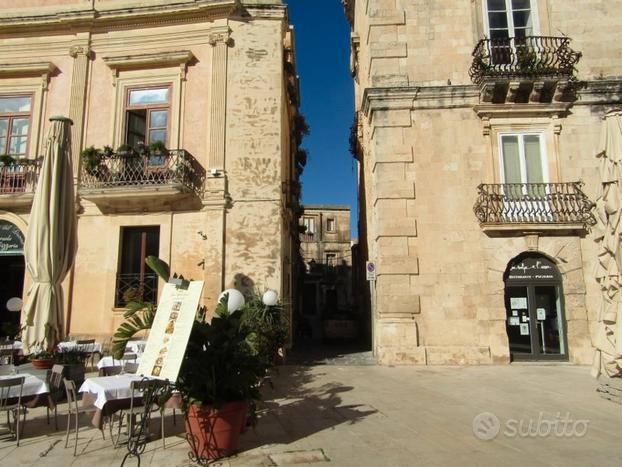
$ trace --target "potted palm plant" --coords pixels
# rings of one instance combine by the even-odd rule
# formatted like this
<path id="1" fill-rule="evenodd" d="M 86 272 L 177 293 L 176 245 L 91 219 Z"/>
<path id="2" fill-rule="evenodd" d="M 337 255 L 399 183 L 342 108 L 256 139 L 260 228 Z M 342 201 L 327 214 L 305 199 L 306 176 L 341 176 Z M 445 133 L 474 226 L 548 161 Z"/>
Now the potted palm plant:
<path id="1" fill-rule="evenodd" d="M 254 420 L 255 404 L 260 398 L 259 383 L 265 372 L 265 364 L 253 348 L 249 339 L 251 332 L 243 324 L 243 311 L 239 310 L 229 315 L 225 298 L 217 307 L 215 317 L 209 322 L 195 321 L 177 381 L 177 387 L 182 396 L 184 410 L 186 414 L 186 432 L 195 456 L 199 460 L 214 459 L 230 455 L 238 449 L 240 434 L 246 422 L 250 410 L 250 419 Z"/>

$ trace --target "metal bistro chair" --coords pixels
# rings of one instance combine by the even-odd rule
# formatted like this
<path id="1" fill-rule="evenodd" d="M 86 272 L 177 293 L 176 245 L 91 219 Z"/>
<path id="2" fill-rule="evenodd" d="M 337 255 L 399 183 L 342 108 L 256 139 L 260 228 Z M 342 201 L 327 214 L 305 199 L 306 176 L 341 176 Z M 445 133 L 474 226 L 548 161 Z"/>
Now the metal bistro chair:
<path id="1" fill-rule="evenodd" d="M 75 416 L 75 433 L 74 456 L 77 456 L 77 449 L 79 429 L 79 416 L 84 413 L 92 413 L 98 409 L 94 406 L 88 407 L 79 407 L 76 388 L 74 381 L 63 378 L 67 399 L 67 423 L 65 449 L 68 447 L 71 419 L 72 415 Z M 102 429 L 101 431 L 103 439 L 105 439 L 104 430 Z"/>
<path id="2" fill-rule="evenodd" d="M 0 364 L 10 364 L 10 365 L 14 364 L 14 340 L 4 340 L 0 342 Z"/>
<path id="3" fill-rule="evenodd" d="M 85 353 L 86 355 L 86 359 L 85 363 L 90 360 L 90 364 L 88 368 L 92 369 L 94 365 L 94 360 L 95 350 L 95 339 L 85 339 L 76 341 L 77 349 Z"/>
<path id="4" fill-rule="evenodd" d="M 52 367 L 50 375 L 49 382 L 50 395 L 54 403 L 54 407 L 53 409 L 54 413 L 55 429 L 58 430 L 57 409 L 57 405 L 60 400 L 65 392 L 63 382 L 63 374 L 64 366 L 62 365 L 56 364 Z M 50 409 L 51 408 L 47 407 L 47 423 L 50 424 Z"/>
<path id="5" fill-rule="evenodd" d="M 145 425 L 150 420 L 145 420 L 145 417 L 150 418 L 150 415 L 155 412 L 160 412 L 160 408 L 157 404 L 158 401 L 153 401 L 147 409 L 143 403 L 143 399 L 149 399 L 148 392 L 155 393 L 163 383 L 161 380 L 149 379 L 131 381 L 131 389 L 130 408 L 123 413 L 119 419 L 117 441 L 119 440 L 124 416 L 126 416 L 128 421 L 128 432 L 130 440 L 134 438 L 137 425 Z M 164 420 L 161 416 L 161 436 L 164 444 Z M 137 434 L 142 436 L 142 431 Z M 137 424 L 137 418 L 141 419 Z M 141 428 L 147 428 L 146 425 Z"/>
<path id="6" fill-rule="evenodd" d="M 0 380 L 0 411 L 5 411 L 7 414 L 7 422 L 10 432 L 16 434 L 17 446 L 19 446 L 20 434 L 23 430 L 26 418 L 26 412 L 24 408 L 23 413 L 23 422 L 20 430 L 20 415 L 22 412 L 22 400 L 21 402 L 24 380 L 25 382 L 25 376 L 17 376 L 13 378 L 4 379 Z M 12 413 L 15 423 L 15 432 L 11 427 L 11 415 Z"/>

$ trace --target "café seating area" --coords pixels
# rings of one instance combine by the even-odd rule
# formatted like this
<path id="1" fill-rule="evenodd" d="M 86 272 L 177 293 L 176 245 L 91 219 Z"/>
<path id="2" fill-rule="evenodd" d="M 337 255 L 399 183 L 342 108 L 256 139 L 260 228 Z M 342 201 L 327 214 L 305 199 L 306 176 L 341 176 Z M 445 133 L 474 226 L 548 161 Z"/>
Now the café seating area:
<path id="1" fill-rule="evenodd" d="M 170 436 L 180 432 L 180 442 L 183 425 L 176 429 L 172 416 L 167 423 L 164 410 L 157 407 L 144 412 L 142 401 L 142 388 L 150 385 L 149 380 L 136 374 L 145 343 L 141 340 L 130 341 L 122 358 L 118 360 L 113 358 L 102 343 L 87 339 L 77 339 L 60 343 L 57 348 L 61 352 L 80 350 L 85 354 L 83 381 L 76 381 L 70 378 L 71 373 L 65 364 L 59 363 L 48 369 L 37 369 L 21 353 L 21 343 L 13 341 L 0 341 L 0 420 L 9 422 L 0 423 L 0 449 L 8 445 L 21 446 L 41 436 L 64 436 L 64 446 L 78 456 L 85 450 L 89 450 L 94 438 L 92 430 L 100 431 L 100 440 L 105 440 L 108 447 L 123 449 L 136 425 L 141 422 L 141 413 L 153 414 L 149 428 L 149 440 L 164 437 L 166 424 L 174 424 L 167 431 Z M 168 408 L 175 408 L 177 402 L 167 403 Z M 166 446 L 162 438 L 162 447 Z"/>

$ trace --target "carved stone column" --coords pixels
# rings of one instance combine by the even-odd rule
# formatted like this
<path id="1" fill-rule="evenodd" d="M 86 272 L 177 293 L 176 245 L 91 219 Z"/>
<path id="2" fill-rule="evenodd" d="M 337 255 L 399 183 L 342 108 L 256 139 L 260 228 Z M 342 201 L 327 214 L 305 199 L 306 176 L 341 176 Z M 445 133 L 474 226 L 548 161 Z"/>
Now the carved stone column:
<path id="1" fill-rule="evenodd" d="M 86 104 L 86 97 L 88 74 L 88 62 L 91 55 L 91 51 L 89 45 L 78 45 L 70 47 L 69 55 L 74 58 L 72 76 L 69 113 L 69 117 L 74 123 L 72 130 L 72 150 L 74 178 L 78 179 L 80 164 L 80 152 L 82 147 L 84 135 L 84 119 Z"/>
<path id="2" fill-rule="evenodd" d="M 225 151 L 226 121 L 227 66 L 228 52 L 228 48 L 230 44 L 230 30 L 228 26 L 213 29 L 209 39 L 213 48 L 212 63 L 211 95 L 210 110 L 209 155 L 208 169 L 224 169 Z"/>

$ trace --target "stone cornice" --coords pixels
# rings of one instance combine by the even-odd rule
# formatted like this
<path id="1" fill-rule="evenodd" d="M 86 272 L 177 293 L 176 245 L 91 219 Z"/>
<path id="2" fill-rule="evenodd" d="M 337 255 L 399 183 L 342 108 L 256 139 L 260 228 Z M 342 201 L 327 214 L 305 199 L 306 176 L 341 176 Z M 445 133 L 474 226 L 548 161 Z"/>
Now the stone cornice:
<path id="1" fill-rule="evenodd" d="M 4 34 L 25 29 L 40 28 L 53 29 L 86 26 L 98 27 L 103 26 L 128 23 L 165 22 L 169 16 L 195 18 L 226 16 L 234 12 L 239 6 L 239 2 L 235 0 L 179 0 L 173 3 L 150 4 L 149 2 L 127 1 L 121 6 L 110 7 L 102 6 L 97 7 L 74 5 L 63 8 L 21 9 L 17 8 L 5 13 L 0 14 L 0 29 Z"/>
<path id="2" fill-rule="evenodd" d="M 509 104 L 482 104 L 474 106 L 474 110 L 479 117 L 488 119 L 492 118 L 523 117 L 564 117 L 572 103 L 561 103 L 539 104 L 532 103 L 522 104 Z"/>
<path id="3" fill-rule="evenodd" d="M 11 76 L 29 76 L 48 75 L 54 72 L 58 68 L 51 62 L 33 62 L 29 63 L 20 63 L 0 64 L 0 77 Z"/>
<path id="4" fill-rule="evenodd" d="M 404 110 L 452 108 L 469 108 L 478 102 L 479 92 L 478 87 L 471 85 L 457 85 L 455 86 L 412 86 L 381 88 L 368 88 L 364 91 L 361 111 L 369 118 L 375 110 Z"/>
<path id="5" fill-rule="evenodd" d="M 123 56 L 104 56 L 102 59 L 107 66 L 113 70 L 119 70 L 135 68 L 155 67 L 162 66 L 177 66 L 186 64 L 194 58 L 192 52 L 188 50 L 177 51 Z"/>

